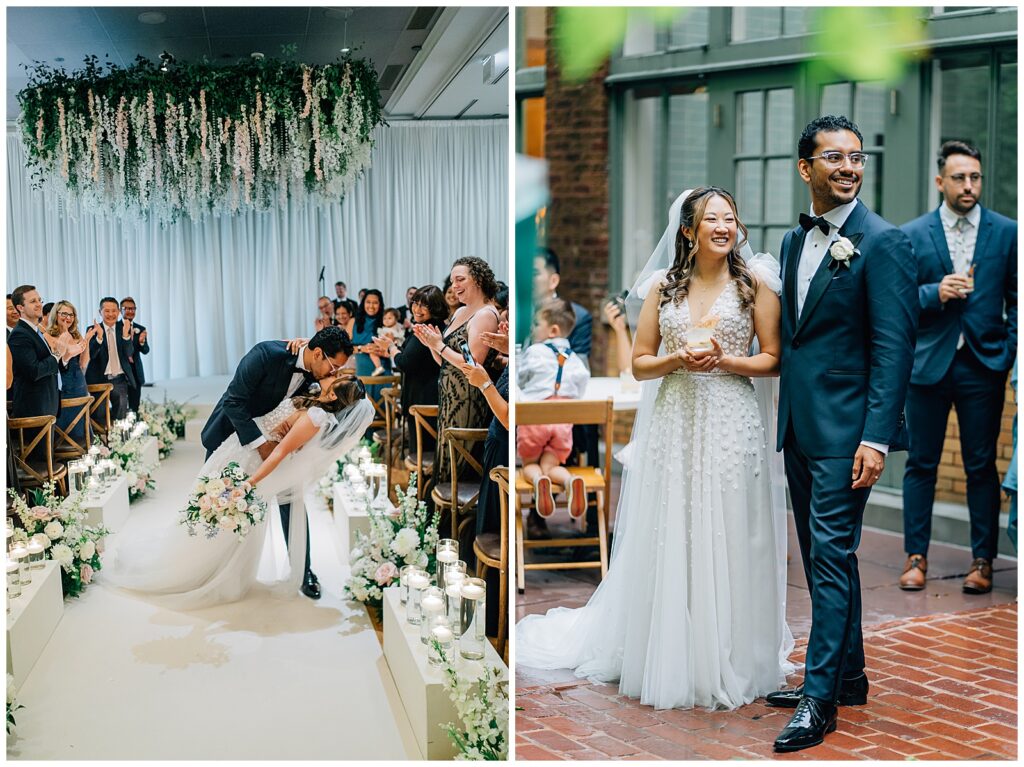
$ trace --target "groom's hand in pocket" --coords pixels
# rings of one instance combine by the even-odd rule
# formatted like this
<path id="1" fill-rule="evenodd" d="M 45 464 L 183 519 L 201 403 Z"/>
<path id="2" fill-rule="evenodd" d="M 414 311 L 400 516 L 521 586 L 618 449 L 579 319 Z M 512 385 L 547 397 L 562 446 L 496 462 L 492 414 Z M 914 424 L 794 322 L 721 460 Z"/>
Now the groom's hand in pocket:
<path id="1" fill-rule="evenodd" d="M 262 460 L 266 460 L 277 446 L 278 442 L 267 441 L 259 446 L 257 450 Z"/>
<path id="2" fill-rule="evenodd" d="M 884 454 L 866 445 L 861 444 L 855 454 L 853 465 L 852 484 L 852 489 L 869 488 L 877 482 L 884 468 L 885 460 Z"/>

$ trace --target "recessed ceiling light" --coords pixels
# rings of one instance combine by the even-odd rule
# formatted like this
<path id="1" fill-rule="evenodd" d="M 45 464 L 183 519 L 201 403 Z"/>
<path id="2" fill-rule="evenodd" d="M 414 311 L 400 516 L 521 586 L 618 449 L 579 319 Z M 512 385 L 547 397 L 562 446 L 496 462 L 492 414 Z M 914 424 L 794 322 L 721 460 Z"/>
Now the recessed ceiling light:
<path id="1" fill-rule="evenodd" d="M 343 54 L 347 54 L 352 50 L 348 47 L 344 47 L 339 50 Z"/>
<path id="2" fill-rule="evenodd" d="M 143 24 L 155 25 L 164 23 L 166 20 L 166 15 L 157 11 L 148 11 L 139 14 L 137 18 Z"/>
<path id="3" fill-rule="evenodd" d="M 65 61 L 65 57 L 59 56 L 54 59 L 57 62 L 63 62 Z"/>

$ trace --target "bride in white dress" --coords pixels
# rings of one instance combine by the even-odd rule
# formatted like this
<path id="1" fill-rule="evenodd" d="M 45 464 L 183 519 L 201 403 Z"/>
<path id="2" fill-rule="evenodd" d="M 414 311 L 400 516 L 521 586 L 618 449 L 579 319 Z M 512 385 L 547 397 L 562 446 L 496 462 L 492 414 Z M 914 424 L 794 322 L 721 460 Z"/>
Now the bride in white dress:
<path id="1" fill-rule="evenodd" d="M 633 350 L 633 375 L 646 382 L 623 480 L 610 571 L 587 605 L 579 609 L 559 608 L 523 619 L 516 628 L 516 663 L 537 668 L 573 668 L 580 677 L 619 682 L 620 692 L 657 708 L 735 708 L 778 688 L 790 668 L 785 661 L 793 642 L 785 623 L 785 508 L 774 500 L 763 410 L 750 377 L 776 376 L 779 362 L 779 265 L 765 253 L 745 260 L 740 252 L 740 225 L 732 197 L 727 191 L 707 186 L 684 194 L 674 203 L 665 237 L 651 262 L 672 267 L 643 275 L 634 293 L 645 294 Z M 717 318 L 712 352 L 695 352 L 687 347 L 688 335 L 701 320 Z M 750 354 L 755 335 L 761 351 Z"/>
<path id="2" fill-rule="evenodd" d="M 257 570 L 269 572 L 279 594 L 291 596 L 297 592 L 304 570 L 306 528 L 302 503 L 304 486 L 321 478 L 333 460 L 355 447 L 373 418 L 373 409 L 359 380 L 348 375 L 320 380 L 321 390 L 317 395 L 285 398 L 273 411 L 254 420 L 265 438 L 279 443 L 267 460 L 261 460 L 257 451 L 240 446 L 238 434 L 232 434 L 207 459 L 197 476 L 213 476 L 234 461 L 250 476 L 257 493 L 269 503 L 264 520 L 243 538 L 222 533 L 210 539 L 201 534 L 191 536 L 181 523 L 178 511 L 186 505 L 186 489 L 182 489 L 180 507 L 130 518 L 125 528 L 113 536 L 104 581 L 142 594 L 170 609 L 194 609 L 241 600 L 257 580 Z M 275 503 L 288 502 L 292 504 L 288 537 L 289 562 L 283 562 L 284 540 Z"/>

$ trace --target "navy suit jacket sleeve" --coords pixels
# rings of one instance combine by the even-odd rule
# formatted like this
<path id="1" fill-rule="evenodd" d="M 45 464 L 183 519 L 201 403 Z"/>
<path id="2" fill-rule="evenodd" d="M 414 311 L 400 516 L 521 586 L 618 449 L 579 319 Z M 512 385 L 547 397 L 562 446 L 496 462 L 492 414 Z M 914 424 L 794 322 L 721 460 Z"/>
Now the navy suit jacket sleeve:
<path id="1" fill-rule="evenodd" d="M 1018 274 L 1017 251 L 1017 224 L 1013 222 L 1012 244 L 1008 258 L 1009 267 L 1007 270 L 1005 300 L 1006 321 L 1008 335 L 1007 339 L 1008 359 L 1012 360 L 1016 353 L 1018 332 L 1017 331 L 1017 278 Z"/>
<path id="2" fill-rule="evenodd" d="M 244 446 L 258 439 L 262 434 L 252 418 L 249 406 L 250 401 L 254 399 L 264 381 L 269 362 L 269 352 L 261 345 L 257 345 L 246 354 L 239 363 L 235 373 L 225 393 L 222 404 L 224 413 L 230 421 L 239 437 L 240 444 Z"/>
<path id="3" fill-rule="evenodd" d="M 919 311 L 916 261 L 912 245 L 905 232 L 894 227 L 879 234 L 879 242 L 873 248 L 865 264 L 865 275 L 870 329 L 870 361 L 867 415 L 861 441 L 891 445 L 898 434 L 913 363 Z"/>
<path id="4" fill-rule="evenodd" d="M 139 343 L 138 339 L 141 337 L 142 333 L 146 332 L 145 328 L 141 326 L 134 326 L 140 328 L 140 333 L 134 336 L 135 347 L 138 352 L 142 354 L 148 354 L 150 350 L 148 342 L 148 334 L 145 343 Z"/>
<path id="5" fill-rule="evenodd" d="M 56 374 L 59 369 L 58 361 L 50 353 L 41 358 L 39 348 L 35 343 L 28 332 L 12 332 L 8 339 L 8 343 L 12 357 L 12 370 L 17 371 L 17 375 L 23 379 L 34 383 Z"/>

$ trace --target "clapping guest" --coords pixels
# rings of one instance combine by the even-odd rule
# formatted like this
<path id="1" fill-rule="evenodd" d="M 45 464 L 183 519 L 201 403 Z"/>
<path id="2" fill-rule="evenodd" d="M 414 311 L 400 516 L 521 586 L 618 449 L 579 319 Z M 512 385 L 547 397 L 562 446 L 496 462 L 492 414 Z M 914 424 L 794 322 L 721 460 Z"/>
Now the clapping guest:
<path id="1" fill-rule="evenodd" d="M 419 289 L 416 287 L 408 287 L 406 294 L 405 305 L 399 308 L 401 324 L 406 330 L 410 329 L 413 323 L 412 314 L 412 305 L 413 297 Z"/>
<path id="2" fill-rule="evenodd" d="M 89 342 L 89 351 L 90 359 L 86 372 L 87 383 L 92 384 L 110 383 L 113 388 L 111 394 L 112 415 L 116 419 L 124 418 L 128 410 L 129 400 L 129 388 L 135 386 L 134 372 L 129 362 L 133 344 L 130 324 L 118 323 L 119 305 L 116 299 L 108 296 L 103 298 L 100 303 L 102 321 L 94 326 L 95 334 Z"/>
<path id="3" fill-rule="evenodd" d="M 12 301 L 19 313 L 19 322 L 11 332 L 8 339 L 12 360 L 11 368 L 13 372 L 11 414 L 14 418 L 52 415 L 56 416 L 59 411 L 59 367 L 70 341 L 68 336 L 58 338 L 52 349 L 40 327 L 43 304 L 38 292 L 33 285 L 21 285 L 12 292 Z"/>
<path id="4" fill-rule="evenodd" d="M 48 302 L 44 304 L 42 316 L 39 327 L 45 331 L 49 324 L 50 318 L 50 314 L 54 306 L 54 302 Z"/>
<path id="5" fill-rule="evenodd" d="M 61 380 L 60 395 L 62 399 L 67 399 L 88 396 L 85 374 L 89 361 L 89 343 L 97 332 L 96 325 L 90 326 L 84 338 L 79 329 L 77 311 L 69 301 L 60 301 L 54 306 L 46 333 L 48 342 L 55 350 L 57 339 L 66 334 L 70 336 L 73 340 L 68 346 L 60 366 Z M 87 417 L 78 421 L 70 435 L 77 442 L 82 443 L 85 438 L 85 431 L 88 421 Z M 66 432 L 77 413 L 69 410 L 61 412 L 58 416 L 57 425 Z"/>
<path id="6" fill-rule="evenodd" d="M 7 334 L 9 338 L 11 332 L 18 323 L 20 319 L 19 311 L 15 307 L 12 298 L 12 294 L 7 294 L 7 315 L 6 319 L 7 323 Z"/>
<path id="7" fill-rule="evenodd" d="M 453 287 L 450 274 L 445 280 L 442 288 L 445 300 L 448 306 L 449 323 L 454 316 L 456 312 L 462 304 Z"/>
<path id="8" fill-rule="evenodd" d="M 327 296 L 321 296 L 318 300 L 318 313 L 314 323 L 314 327 L 317 332 L 327 327 L 334 325 L 334 304 Z"/>
<path id="9" fill-rule="evenodd" d="M 148 332 L 145 327 L 135 322 L 137 307 L 135 301 L 132 297 L 127 297 L 121 300 L 121 310 L 123 318 L 123 322 L 129 325 L 132 339 L 132 352 L 129 359 L 135 378 L 136 386 L 129 389 L 129 408 L 134 412 L 138 413 L 141 397 L 141 389 L 145 384 L 145 375 L 143 361 L 141 355 L 149 353 Z M 123 332 L 123 328 L 119 328 L 119 332 Z"/>
<path id="10" fill-rule="evenodd" d="M 355 318 L 352 340 L 356 351 L 356 373 L 360 376 L 373 376 L 376 366 L 370 355 L 376 353 L 375 336 L 382 325 L 384 306 L 382 292 L 376 289 L 365 290 Z M 379 397 L 381 387 L 377 385 L 366 386 L 368 395 L 375 400 Z"/>
<path id="11" fill-rule="evenodd" d="M 354 317 L 348 301 L 336 304 L 334 311 L 334 324 L 339 327 L 345 330 L 347 334 L 351 337 L 354 329 Z"/>

